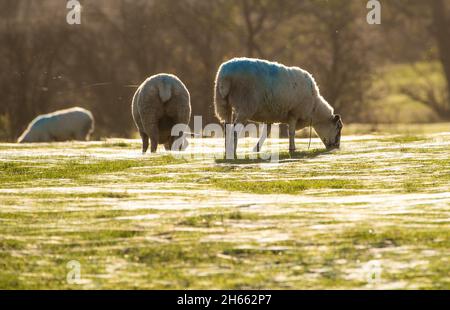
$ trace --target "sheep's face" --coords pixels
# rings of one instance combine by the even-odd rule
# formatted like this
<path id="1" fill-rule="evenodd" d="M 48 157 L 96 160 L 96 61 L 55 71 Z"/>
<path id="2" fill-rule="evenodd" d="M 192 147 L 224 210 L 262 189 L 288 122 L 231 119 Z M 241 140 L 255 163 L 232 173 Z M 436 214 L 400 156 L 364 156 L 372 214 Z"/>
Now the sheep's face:
<path id="1" fill-rule="evenodd" d="M 343 125 L 340 115 L 335 114 L 331 119 L 325 121 L 314 124 L 314 128 L 317 133 L 327 149 L 331 150 L 340 147 L 341 132 L 342 131 Z"/>

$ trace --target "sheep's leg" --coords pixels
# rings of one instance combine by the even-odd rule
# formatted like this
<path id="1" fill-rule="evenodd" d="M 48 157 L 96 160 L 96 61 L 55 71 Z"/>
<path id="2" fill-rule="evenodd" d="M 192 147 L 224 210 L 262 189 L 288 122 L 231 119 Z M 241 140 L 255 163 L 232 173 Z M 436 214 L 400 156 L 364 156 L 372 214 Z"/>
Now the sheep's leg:
<path id="1" fill-rule="evenodd" d="M 180 133 L 178 138 L 180 139 L 181 138 L 183 139 L 179 151 L 185 151 L 189 144 L 189 142 L 188 141 L 185 133 Z"/>
<path id="2" fill-rule="evenodd" d="M 155 124 L 154 123 L 152 127 L 151 125 L 150 135 L 151 149 L 151 153 L 155 153 L 157 150 L 158 145 L 159 129 L 157 125 Z"/>
<path id="3" fill-rule="evenodd" d="M 247 118 L 243 116 L 241 115 L 243 114 L 237 114 L 233 126 L 233 139 L 234 145 L 233 150 L 234 158 L 237 158 L 237 150 L 238 138 L 241 132 L 244 128 L 243 127 L 247 120 Z M 242 125 L 240 126 L 237 125 Z"/>
<path id="4" fill-rule="evenodd" d="M 164 145 L 164 149 L 167 151 L 171 151 L 172 149 L 174 140 L 172 136 L 170 136 L 168 140 Z"/>
<path id="5" fill-rule="evenodd" d="M 224 126 L 225 146 L 225 155 L 227 159 L 229 159 L 233 158 L 232 154 L 235 154 L 231 152 L 234 150 L 230 150 L 231 146 L 230 140 L 229 142 L 230 134 L 233 132 L 234 128 L 232 125 L 232 115 L 233 117 L 232 109 L 231 105 L 227 105 Z"/>
<path id="6" fill-rule="evenodd" d="M 235 126 L 231 123 L 226 123 L 225 126 L 225 153 L 226 159 L 234 159 L 235 157 L 235 137 L 234 133 Z"/>
<path id="7" fill-rule="evenodd" d="M 185 146 L 187 142 L 186 138 L 184 136 L 184 132 L 180 132 L 176 140 L 183 139 L 181 145 L 179 145 L 177 149 L 174 150 L 176 151 L 184 151 L 186 147 Z M 174 148 L 174 144 L 175 140 L 173 136 L 169 136 L 169 141 L 165 144 L 164 145 L 166 151 L 170 151 Z"/>
<path id="8" fill-rule="evenodd" d="M 237 150 L 238 138 L 239 134 L 236 129 L 237 122 L 236 124 L 233 124 L 233 158 L 236 159 L 237 159 Z"/>
<path id="9" fill-rule="evenodd" d="M 185 151 L 189 145 L 189 142 L 187 138 L 189 136 L 185 133 L 183 136 L 183 143 L 181 147 L 181 151 Z"/>
<path id="10" fill-rule="evenodd" d="M 142 148 L 142 152 L 144 155 L 147 151 L 149 146 L 149 138 L 147 134 L 141 131 L 140 130 L 140 134 L 143 144 Z"/>
<path id="11" fill-rule="evenodd" d="M 170 141 L 165 145 L 165 149 L 168 151 L 172 150 L 177 151 L 185 151 L 189 144 L 186 135 L 187 137 L 187 133 L 183 132 L 179 132 L 179 135 L 175 137 L 171 136 L 169 139 Z M 175 142 L 177 143 L 176 148 L 175 147 Z"/>
<path id="12" fill-rule="evenodd" d="M 263 126 L 263 131 L 259 140 L 257 144 L 254 148 L 253 151 L 256 152 L 260 152 L 263 144 L 264 144 L 265 140 L 270 136 L 271 132 L 271 124 L 267 124 Z"/>
<path id="13" fill-rule="evenodd" d="M 289 122 L 289 153 L 292 154 L 294 153 L 296 148 L 295 145 L 295 138 L 296 126 L 297 120 L 295 119 L 290 119 Z"/>

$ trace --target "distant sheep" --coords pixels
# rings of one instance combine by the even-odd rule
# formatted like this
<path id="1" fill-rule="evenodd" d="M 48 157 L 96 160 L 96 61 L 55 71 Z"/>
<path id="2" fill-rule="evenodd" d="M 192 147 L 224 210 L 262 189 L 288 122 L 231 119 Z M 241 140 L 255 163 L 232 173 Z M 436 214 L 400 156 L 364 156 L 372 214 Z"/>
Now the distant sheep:
<path id="1" fill-rule="evenodd" d="M 43 142 L 66 141 L 75 140 L 84 141 L 88 141 L 94 129 L 94 119 L 90 111 L 77 107 L 72 108 L 58 111 L 48 114 L 41 115 L 35 118 L 24 132 L 18 139 L 18 143 L 36 143 Z"/>
<path id="2" fill-rule="evenodd" d="M 171 134 L 172 127 L 177 124 L 183 124 L 187 126 L 190 120 L 191 112 L 190 95 L 185 85 L 176 76 L 168 74 L 158 74 L 151 77 L 144 81 L 137 90 L 133 98 L 132 105 L 132 115 L 143 142 L 143 154 L 147 151 L 149 144 L 149 137 L 151 142 L 151 152 L 156 152 L 158 144 L 164 144 L 165 150 L 171 150 L 175 139 L 182 138 L 179 148 L 176 150 L 184 150 L 187 146 L 187 142 L 182 131 L 178 137 L 173 137 Z"/>
<path id="3" fill-rule="evenodd" d="M 318 86 L 310 73 L 297 67 L 289 67 L 273 62 L 263 60 L 246 58 L 236 58 L 222 64 L 218 71 L 215 84 L 215 110 L 216 116 L 227 124 L 232 123 L 232 116 L 235 115 L 234 124 L 244 124 L 248 121 L 260 122 L 268 124 L 268 131 L 270 135 L 270 124 L 275 123 L 287 123 L 289 127 L 289 152 L 295 151 L 295 131 L 303 128 L 311 124 L 321 139 L 327 149 L 339 148 L 341 135 L 342 123 L 340 116 L 335 114 L 333 109 L 320 94 Z M 264 141 L 263 136 L 257 144 L 256 150 L 259 151 Z M 236 153 L 237 135 L 235 132 L 235 142 L 234 151 Z"/>

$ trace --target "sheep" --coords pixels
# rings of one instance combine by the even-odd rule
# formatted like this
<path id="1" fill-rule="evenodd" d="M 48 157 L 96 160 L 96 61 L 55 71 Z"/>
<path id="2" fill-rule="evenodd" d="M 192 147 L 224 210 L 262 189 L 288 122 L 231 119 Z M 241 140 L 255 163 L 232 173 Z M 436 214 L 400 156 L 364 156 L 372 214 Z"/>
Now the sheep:
<path id="1" fill-rule="evenodd" d="M 219 69 L 216 76 L 214 102 L 216 116 L 227 125 L 232 123 L 233 114 L 235 115 L 234 124 L 244 124 L 248 121 L 259 122 L 267 124 L 267 130 L 256 145 L 255 150 L 259 151 L 266 136 L 270 135 L 271 123 L 286 123 L 289 127 L 289 153 L 295 152 L 295 132 L 311 124 L 327 149 L 340 148 L 341 131 L 343 126 L 340 115 L 334 114 L 334 110 L 320 94 L 318 86 L 310 73 L 297 67 L 288 67 L 278 63 L 259 59 L 245 58 L 234 58 L 222 64 Z M 236 156 L 237 136 L 236 130 L 234 130 L 234 156 Z"/>
<path id="2" fill-rule="evenodd" d="M 22 143 L 58 142 L 74 140 L 83 141 L 87 141 L 94 130 L 94 119 L 92 113 L 85 109 L 78 107 L 56 111 L 52 113 L 41 115 L 35 118 L 19 138 L 17 142 Z"/>
<path id="3" fill-rule="evenodd" d="M 188 144 L 183 131 L 179 132 L 179 147 L 174 144 L 176 137 L 172 136 L 171 132 L 174 125 L 179 124 L 188 125 L 190 119 L 191 113 L 190 95 L 186 87 L 178 77 L 170 74 L 157 74 L 146 79 L 139 87 L 133 96 L 132 105 L 132 115 L 142 140 L 142 153 L 145 154 L 149 146 L 149 138 L 151 142 L 151 153 L 156 152 L 158 144 L 163 144 L 166 150 L 170 150 L 172 147 L 176 150 L 184 150 Z"/>

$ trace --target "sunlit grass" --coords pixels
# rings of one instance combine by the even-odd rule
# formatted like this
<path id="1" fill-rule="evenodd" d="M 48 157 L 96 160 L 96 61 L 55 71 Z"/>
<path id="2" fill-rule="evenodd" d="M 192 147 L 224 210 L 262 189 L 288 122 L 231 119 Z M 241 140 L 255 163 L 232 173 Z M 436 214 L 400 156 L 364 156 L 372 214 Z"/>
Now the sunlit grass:
<path id="1" fill-rule="evenodd" d="M 168 154 L 140 154 L 139 143 L 128 140 L 76 144 L 34 145 L 35 154 L 15 151 L 28 150 L 28 146 L 0 145 L 0 288 L 17 289 L 135 289 L 221 289 L 270 289 L 403 288 L 450 289 L 448 245 L 450 241 L 450 161 L 448 154 L 450 139 L 447 134 L 437 136 L 420 132 L 409 134 L 400 132 L 393 135 L 378 135 L 343 141 L 341 150 L 328 152 L 321 148 L 301 149 L 293 155 L 287 153 L 287 141 L 282 141 L 279 164 L 247 158 L 235 161 L 207 159 L 180 160 Z M 72 260 L 80 261 L 82 284 L 69 284 L 66 280 L 68 270 L 66 263 Z M 379 282 L 368 283 L 366 266 L 374 260 L 383 267 Z"/>
<path id="2" fill-rule="evenodd" d="M 247 192 L 259 194 L 294 194 L 313 189 L 361 189 L 363 186 L 355 181 L 338 179 L 309 179 L 273 181 L 242 181 L 223 179 L 216 179 L 212 181 L 213 185 L 226 190 Z"/>

